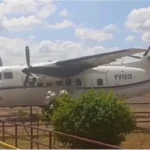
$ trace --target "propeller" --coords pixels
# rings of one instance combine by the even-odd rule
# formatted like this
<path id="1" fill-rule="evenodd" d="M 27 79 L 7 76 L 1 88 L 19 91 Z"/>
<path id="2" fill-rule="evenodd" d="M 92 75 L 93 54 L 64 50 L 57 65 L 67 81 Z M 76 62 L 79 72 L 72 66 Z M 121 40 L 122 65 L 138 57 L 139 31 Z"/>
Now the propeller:
<path id="1" fill-rule="evenodd" d="M 29 46 L 26 46 L 25 49 L 26 60 L 28 68 L 25 68 L 21 71 L 26 74 L 26 76 L 24 82 L 23 87 L 26 87 L 29 80 L 29 76 L 33 76 L 32 75 L 30 72 L 31 68 L 30 63 L 30 53 Z"/>

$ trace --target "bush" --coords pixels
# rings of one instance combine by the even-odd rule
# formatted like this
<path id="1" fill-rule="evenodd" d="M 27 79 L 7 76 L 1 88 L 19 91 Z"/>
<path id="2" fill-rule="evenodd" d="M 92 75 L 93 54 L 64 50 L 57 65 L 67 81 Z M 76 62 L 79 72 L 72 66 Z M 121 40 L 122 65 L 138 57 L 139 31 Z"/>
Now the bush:
<path id="1" fill-rule="evenodd" d="M 59 97 L 56 102 L 55 105 L 55 110 L 52 116 L 52 120 L 54 125 L 54 130 L 58 131 L 90 139 L 106 143 L 115 145 L 119 145 L 121 142 L 125 140 L 125 136 L 131 132 L 134 128 L 136 124 L 135 119 L 132 113 L 129 108 L 122 99 L 121 99 L 111 92 L 107 93 L 103 91 L 101 91 L 98 93 L 93 90 L 89 90 L 88 92 L 84 94 L 78 99 L 73 100 L 73 99 L 69 94 L 65 94 Z M 68 139 L 64 139 L 64 137 L 59 137 L 60 141 L 65 144 L 69 142 L 70 143 L 72 148 L 74 147 L 74 143 L 70 138 L 70 142 Z M 80 148 L 83 148 L 82 146 L 83 143 L 80 143 Z M 84 147 L 84 148 L 88 148 L 89 147 Z"/>

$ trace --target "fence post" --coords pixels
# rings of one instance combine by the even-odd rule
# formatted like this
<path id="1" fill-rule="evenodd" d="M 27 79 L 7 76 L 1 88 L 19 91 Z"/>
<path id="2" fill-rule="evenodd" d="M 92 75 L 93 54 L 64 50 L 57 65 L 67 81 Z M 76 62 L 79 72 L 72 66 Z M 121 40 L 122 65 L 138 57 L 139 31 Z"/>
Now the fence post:
<path id="1" fill-rule="evenodd" d="M 39 136 L 39 130 L 38 128 L 37 130 L 37 149 L 39 149 L 39 142 L 38 144 Z M 39 128 L 39 121 L 38 119 L 37 126 Z"/>
<path id="2" fill-rule="evenodd" d="M 18 131 L 17 128 L 18 130 L 17 126 L 18 127 L 16 123 L 15 126 L 15 147 L 18 147 Z"/>
<path id="3" fill-rule="evenodd" d="M 4 143 L 5 139 L 5 127 L 4 129 L 5 125 L 4 127 L 4 121 L 2 121 L 3 134 L 3 137 L 2 135 L 3 138 L 2 140 Z"/>
<path id="4" fill-rule="evenodd" d="M 31 132 L 30 137 L 31 135 L 31 141 L 30 146 L 32 150 L 33 148 L 33 129 L 34 128 L 30 127 L 31 128 Z"/>
<path id="5" fill-rule="evenodd" d="M 53 148 L 52 147 L 52 134 L 50 130 L 49 132 L 49 149 Z"/>
<path id="6" fill-rule="evenodd" d="M 33 141 L 32 143 L 33 139 L 33 134 L 32 121 L 32 106 L 30 106 L 30 125 L 31 125 L 30 129 L 30 133 L 31 139 L 30 148 L 33 149 Z"/>

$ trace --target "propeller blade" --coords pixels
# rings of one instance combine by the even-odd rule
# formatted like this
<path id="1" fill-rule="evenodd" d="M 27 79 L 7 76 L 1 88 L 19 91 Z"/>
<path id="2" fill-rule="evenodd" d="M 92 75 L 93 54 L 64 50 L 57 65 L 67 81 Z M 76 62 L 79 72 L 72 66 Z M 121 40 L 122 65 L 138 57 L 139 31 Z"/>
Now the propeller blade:
<path id="1" fill-rule="evenodd" d="M 25 79 L 23 87 L 27 87 L 27 84 L 29 79 L 29 75 L 28 73 Z"/>
<path id="2" fill-rule="evenodd" d="M 30 66 L 30 55 L 29 46 L 26 46 L 25 48 L 26 56 L 26 61 L 29 68 Z"/>
<path id="3" fill-rule="evenodd" d="M 30 53 L 29 46 L 27 46 L 25 47 L 25 51 L 27 66 L 29 67 L 22 69 L 22 72 L 26 74 L 26 76 L 24 82 L 23 87 L 27 87 L 27 84 L 29 80 L 29 76 L 32 76 L 31 72 L 30 74 L 30 70 L 32 67 L 30 65 Z"/>

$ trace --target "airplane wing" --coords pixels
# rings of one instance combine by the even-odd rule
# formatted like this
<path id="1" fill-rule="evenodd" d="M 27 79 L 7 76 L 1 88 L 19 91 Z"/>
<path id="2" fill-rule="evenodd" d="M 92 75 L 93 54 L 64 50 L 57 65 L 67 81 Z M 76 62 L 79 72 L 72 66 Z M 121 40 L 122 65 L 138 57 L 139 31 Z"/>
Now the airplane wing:
<path id="1" fill-rule="evenodd" d="M 102 65 L 112 62 L 119 58 L 132 55 L 132 54 L 139 53 L 146 51 L 148 50 L 146 49 L 124 49 L 122 50 L 116 51 L 99 54 L 77 58 L 72 59 L 62 60 L 54 62 L 49 62 L 45 64 L 36 64 L 31 67 L 30 68 L 30 72 L 37 74 L 42 74 L 50 76 L 59 77 L 69 77 L 77 74 L 88 69 Z M 23 70 L 24 74 L 26 72 L 25 69 Z"/>
<path id="2" fill-rule="evenodd" d="M 104 64 L 112 62 L 119 58 L 132 55 L 132 54 L 139 53 L 147 50 L 143 49 L 125 49 L 123 50 L 110 52 L 99 54 L 87 56 L 75 58 L 71 59 L 63 60 L 56 62 L 56 64 L 63 65 L 72 64 L 76 64 L 81 63 L 86 64 L 84 63 L 91 65 L 92 67 L 96 67 Z"/>

